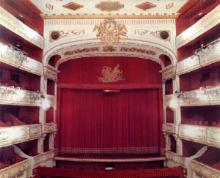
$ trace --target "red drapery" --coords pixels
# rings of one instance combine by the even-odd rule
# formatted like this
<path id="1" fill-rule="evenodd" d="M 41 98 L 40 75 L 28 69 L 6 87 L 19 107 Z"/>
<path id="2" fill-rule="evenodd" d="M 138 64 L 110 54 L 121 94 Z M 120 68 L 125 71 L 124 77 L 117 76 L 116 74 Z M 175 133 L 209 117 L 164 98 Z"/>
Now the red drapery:
<path id="1" fill-rule="evenodd" d="M 88 90 L 62 89 L 61 94 L 61 102 L 63 107 L 61 109 L 61 118 L 65 119 L 65 121 L 61 123 L 61 143 L 60 147 L 62 153 L 127 153 L 159 153 L 159 139 L 160 127 L 158 106 L 159 106 L 158 90 L 154 89 L 127 90 L 123 90 L 119 93 L 104 93 L 100 90 Z M 73 103 L 69 104 L 65 105 L 65 103 Z"/>
<path id="2" fill-rule="evenodd" d="M 92 59 L 90 58 L 81 60 L 71 61 L 61 66 L 58 87 L 58 109 L 59 147 L 60 153 L 83 154 L 144 154 L 156 154 L 160 153 L 161 143 L 163 145 L 161 128 L 162 118 L 162 102 L 161 77 L 158 71 L 160 69 L 157 64 L 151 61 L 147 61 L 134 58 L 126 59 L 127 58 L 98 57 Z M 120 64 L 120 70 L 123 70 L 123 80 L 115 83 L 102 83 L 97 79 L 101 74 L 101 70 L 103 66 L 110 66 L 113 68 L 116 64 Z M 104 93 L 103 90 L 109 88 L 118 89 L 118 92 Z"/>

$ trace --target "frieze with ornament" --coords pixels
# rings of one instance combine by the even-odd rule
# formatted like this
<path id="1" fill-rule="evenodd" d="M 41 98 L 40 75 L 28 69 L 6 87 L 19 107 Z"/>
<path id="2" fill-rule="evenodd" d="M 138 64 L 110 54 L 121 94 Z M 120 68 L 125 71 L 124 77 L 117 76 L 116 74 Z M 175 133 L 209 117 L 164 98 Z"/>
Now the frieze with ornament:
<path id="1" fill-rule="evenodd" d="M 70 30 L 66 31 L 62 30 L 58 31 L 53 31 L 49 32 L 50 34 L 50 42 L 51 42 L 62 39 L 63 38 L 73 38 L 81 36 L 84 36 L 86 33 L 84 29 L 73 29 L 75 30 Z"/>
<path id="2" fill-rule="evenodd" d="M 125 25 L 123 24 L 121 24 L 116 21 L 112 19 L 105 19 L 103 23 L 102 21 L 99 25 L 95 25 L 93 31 L 97 31 L 96 37 L 101 40 L 102 43 L 107 46 L 112 46 L 119 43 L 121 39 L 126 37 L 127 33 L 127 29 Z"/>
<path id="3" fill-rule="evenodd" d="M 150 31 L 146 29 L 135 29 L 134 32 L 135 35 L 140 36 L 152 36 L 166 41 L 170 41 L 171 40 L 170 37 L 170 31 L 168 30 L 162 30 Z"/>

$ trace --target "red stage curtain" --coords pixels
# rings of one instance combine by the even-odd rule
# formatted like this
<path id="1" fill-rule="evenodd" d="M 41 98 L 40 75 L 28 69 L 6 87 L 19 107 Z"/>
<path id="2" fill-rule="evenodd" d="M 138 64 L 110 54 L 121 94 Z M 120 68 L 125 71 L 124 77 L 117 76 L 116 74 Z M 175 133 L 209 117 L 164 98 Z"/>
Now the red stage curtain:
<path id="1" fill-rule="evenodd" d="M 151 61 L 143 60 L 134 58 L 112 57 L 98 57 L 96 58 L 87 58 L 74 61 L 70 61 L 62 65 L 61 64 L 58 87 L 58 115 L 59 142 L 58 146 L 61 153 L 66 153 L 111 154 L 156 154 L 160 153 L 162 133 L 161 131 L 162 115 L 162 99 L 161 78 L 159 65 Z M 118 64 L 123 72 L 122 76 L 124 80 L 111 83 L 103 83 L 98 80 L 103 66 L 109 66 L 112 68 Z M 120 92 L 105 93 L 102 91 L 109 88 L 118 89 Z"/>
<path id="2" fill-rule="evenodd" d="M 61 142 L 60 149 L 62 153 L 94 153 L 159 153 L 159 137 L 160 131 L 159 118 L 159 89 L 122 90 L 120 93 L 104 93 L 100 90 L 88 90 L 62 89 L 61 96 L 62 107 L 61 110 L 61 119 L 66 121 L 61 122 Z"/>

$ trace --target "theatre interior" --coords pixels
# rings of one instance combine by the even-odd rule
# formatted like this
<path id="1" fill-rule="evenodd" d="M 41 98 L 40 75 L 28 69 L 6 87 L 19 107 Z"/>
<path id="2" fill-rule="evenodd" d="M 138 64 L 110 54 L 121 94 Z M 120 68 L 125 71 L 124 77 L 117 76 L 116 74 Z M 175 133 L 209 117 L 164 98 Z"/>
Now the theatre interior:
<path id="1" fill-rule="evenodd" d="M 0 0 L 0 178 L 220 178 L 220 0 L 37 0 Z"/>

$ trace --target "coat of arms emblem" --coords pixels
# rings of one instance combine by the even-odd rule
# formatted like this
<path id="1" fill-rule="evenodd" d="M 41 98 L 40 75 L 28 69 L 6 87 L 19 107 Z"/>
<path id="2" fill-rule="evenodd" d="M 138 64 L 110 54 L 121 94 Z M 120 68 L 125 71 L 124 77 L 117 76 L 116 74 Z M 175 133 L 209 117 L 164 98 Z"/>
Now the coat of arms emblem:
<path id="1" fill-rule="evenodd" d="M 102 70 L 101 71 L 102 76 L 97 78 L 99 79 L 98 80 L 101 82 L 108 83 L 120 81 L 125 79 L 122 78 L 122 74 L 123 72 L 124 71 L 120 70 L 120 65 L 118 64 L 112 69 L 111 67 L 107 66 L 103 66 Z"/>
<path id="2" fill-rule="evenodd" d="M 122 24 L 117 23 L 115 20 L 111 19 L 105 19 L 104 22 L 100 23 L 100 25 L 97 25 L 95 26 L 93 31 L 98 31 L 96 35 L 105 45 L 109 46 L 113 46 L 115 44 L 119 43 L 119 42 L 122 37 L 126 37 L 127 31 L 126 26 Z"/>

